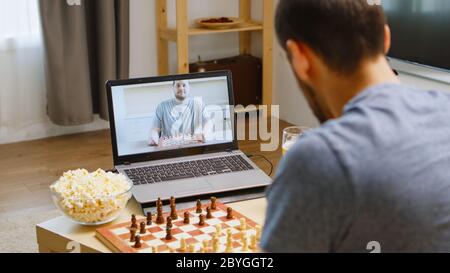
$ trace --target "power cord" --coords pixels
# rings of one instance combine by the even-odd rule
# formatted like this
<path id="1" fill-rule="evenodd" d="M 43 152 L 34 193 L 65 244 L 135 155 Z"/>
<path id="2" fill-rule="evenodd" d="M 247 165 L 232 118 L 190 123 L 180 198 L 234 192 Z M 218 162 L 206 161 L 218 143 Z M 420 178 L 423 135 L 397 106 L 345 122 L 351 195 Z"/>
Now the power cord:
<path id="1" fill-rule="evenodd" d="M 274 169 L 273 163 L 269 160 L 264 155 L 260 154 L 247 154 L 245 155 L 249 158 L 258 158 L 258 157 L 263 159 L 268 163 L 270 164 L 270 171 L 268 175 L 269 176 L 271 176 L 273 172 L 273 167 Z"/>

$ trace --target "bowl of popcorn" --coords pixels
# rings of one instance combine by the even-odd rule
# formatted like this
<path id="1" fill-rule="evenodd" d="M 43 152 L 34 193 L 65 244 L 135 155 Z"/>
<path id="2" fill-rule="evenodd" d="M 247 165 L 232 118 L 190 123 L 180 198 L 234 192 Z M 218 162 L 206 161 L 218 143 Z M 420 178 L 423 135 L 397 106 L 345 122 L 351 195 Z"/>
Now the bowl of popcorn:
<path id="1" fill-rule="evenodd" d="M 84 169 L 66 171 L 59 179 L 50 186 L 53 200 L 55 204 L 62 212 L 66 216 L 75 222 L 84 225 L 99 225 L 107 223 L 116 219 L 127 204 L 132 195 L 131 190 L 132 184 L 123 174 L 116 174 L 99 169 L 94 172 L 89 172 Z"/>

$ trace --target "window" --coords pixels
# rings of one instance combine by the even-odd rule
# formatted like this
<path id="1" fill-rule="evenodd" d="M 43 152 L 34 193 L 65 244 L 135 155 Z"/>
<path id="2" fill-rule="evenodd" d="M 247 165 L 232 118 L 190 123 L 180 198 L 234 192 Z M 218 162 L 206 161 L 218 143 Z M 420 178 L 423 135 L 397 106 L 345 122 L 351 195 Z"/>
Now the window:
<path id="1" fill-rule="evenodd" d="M 0 0 L 0 42 L 3 46 L 7 46 L 9 47 L 22 45 L 27 47 L 31 43 L 35 45 L 40 38 L 41 30 L 39 15 L 38 0 Z"/>

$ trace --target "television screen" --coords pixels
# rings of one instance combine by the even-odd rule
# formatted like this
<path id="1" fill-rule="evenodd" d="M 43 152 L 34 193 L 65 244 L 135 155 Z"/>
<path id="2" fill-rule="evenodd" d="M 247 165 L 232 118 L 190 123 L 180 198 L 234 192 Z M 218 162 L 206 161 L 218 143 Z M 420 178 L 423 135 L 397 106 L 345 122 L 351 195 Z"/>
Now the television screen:
<path id="1" fill-rule="evenodd" d="M 450 0 L 383 0 L 382 2 L 392 33 L 392 47 L 389 53 L 390 57 L 396 58 L 429 66 L 450 70 Z"/>

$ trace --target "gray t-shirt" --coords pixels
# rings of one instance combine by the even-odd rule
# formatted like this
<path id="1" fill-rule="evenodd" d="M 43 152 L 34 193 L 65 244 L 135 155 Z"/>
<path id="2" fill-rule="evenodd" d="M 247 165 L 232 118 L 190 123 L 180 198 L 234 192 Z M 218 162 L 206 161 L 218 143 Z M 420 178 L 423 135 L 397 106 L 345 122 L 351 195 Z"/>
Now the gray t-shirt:
<path id="1" fill-rule="evenodd" d="M 263 249 L 270 252 L 370 252 L 366 247 L 370 241 L 380 242 L 382 252 L 450 252 L 450 95 L 438 92 L 417 90 L 405 85 L 385 84 L 372 87 L 362 92 L 345 107 L 343 116 L 305 134 L 286 155 L 280 164 L 275 181 L 267 191 L 268 205 L 265 226 L 261 243 Z"/>
<path id="2" fill-rule="evenodd" d="M 177 135 L 185 135 L 202 134 L 203 126 L 207 121 L 208 117 L 203 101 L 199 98 L 187 98 L 183 104 L 179 104 L 175 99 L 170 99 L 163 102 L 158 105 L 156 111 L 155 116 L 152 123 L 151 128 L 157 128 L 161 130 L 160 137 L 173 137 Z"/>

